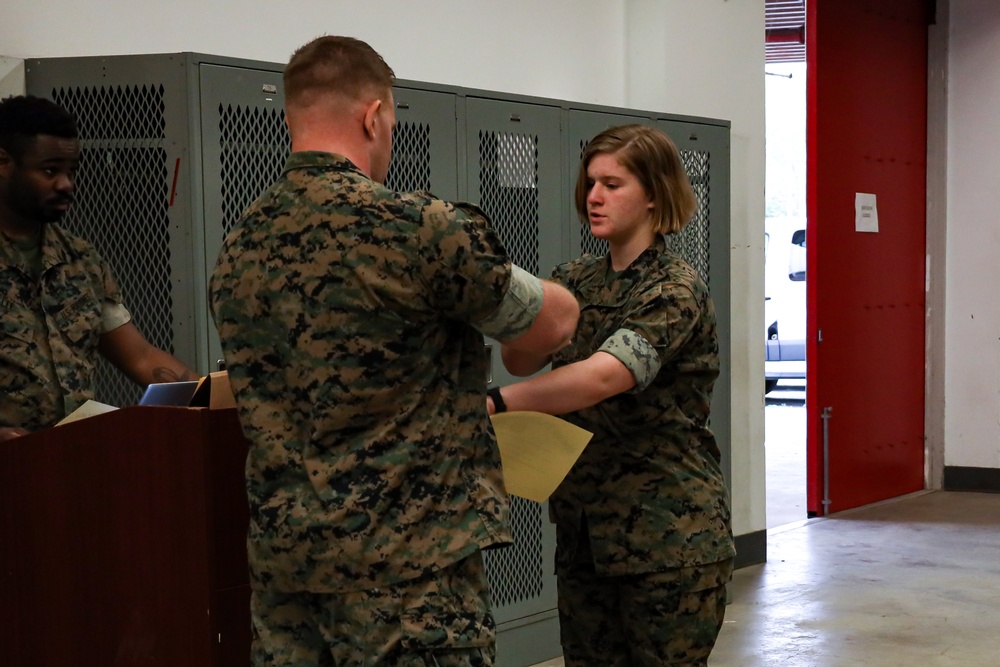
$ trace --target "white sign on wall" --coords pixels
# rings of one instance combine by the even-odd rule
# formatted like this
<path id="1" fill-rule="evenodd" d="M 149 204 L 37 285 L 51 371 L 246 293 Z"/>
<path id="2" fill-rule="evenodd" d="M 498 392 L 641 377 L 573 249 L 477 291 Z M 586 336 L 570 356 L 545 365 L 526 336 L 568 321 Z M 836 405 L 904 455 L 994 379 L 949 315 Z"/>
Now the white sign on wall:
<path id="1" fill-rule="evenodd" d="M 876 194 L 862 193 L 856 193 L 855 207 L 856 211 L 856 232 L 878 232 L 878 218 L 876 198 Z"/>

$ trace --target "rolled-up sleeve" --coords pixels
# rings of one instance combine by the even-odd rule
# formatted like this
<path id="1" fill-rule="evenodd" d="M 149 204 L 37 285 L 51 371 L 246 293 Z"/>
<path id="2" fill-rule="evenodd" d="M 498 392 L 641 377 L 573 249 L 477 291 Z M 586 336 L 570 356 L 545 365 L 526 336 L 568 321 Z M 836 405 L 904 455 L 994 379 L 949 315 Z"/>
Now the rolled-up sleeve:
<path id="1" fill-rule="evenodd" d="M 624 318 L 618 330 L 604 341 L 599 349 L 616 357 L 631 371 L 637 384 L 629 391 L 635 393 L 643 390 L 652 382 L 662 366 L 670 362 L 690 338 L 702 312 L 690 288 L 678 283 L 667 283 L 649 290 L 634 300 L 634 304 Z"/>
<path id="2" fill-rule="evenodd" d="M 525 333 L 529 329 L 541 310 L 543 298 L 542 282 L 536 277 L 513 264 L 508 289 L 496 311 L 484 320 L 473 325 L 480 333 L 502 341 L 514 339 Z"/>
<path id="3" fill-rule="evenodd" d="M 627 329 L 619 329 L 602 344 L 599 350 L 610 354 L 620 361 L 632 373 L 637 385 L 631 390 L 635 392 L 642 391 L 652 382 L 661 367 L 661 363 L 657 351 L 649 341 L 641 335 Z"/>
<path id="4" fill-rule="evenodd" d="M 99 334 L 102 335 L 115 329 L 131 321 L 131 314 L 123 304 L 111 302 L 105 302 L 102 307 L 99 328 Z"/>

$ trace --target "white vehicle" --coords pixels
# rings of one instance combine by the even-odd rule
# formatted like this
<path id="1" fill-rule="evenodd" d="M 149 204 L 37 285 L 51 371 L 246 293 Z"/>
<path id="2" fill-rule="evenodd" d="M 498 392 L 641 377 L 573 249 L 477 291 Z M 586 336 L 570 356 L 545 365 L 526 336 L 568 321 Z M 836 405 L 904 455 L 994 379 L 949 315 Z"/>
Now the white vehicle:
<path id="1" fill-rule="evenodd" d="M 806 379 L 806 253 L 805 220 L 801 218 L 766 218 L 765 223 L 765 332 L 766 338 L 765 393 L 774 390 L 781 379 Z"/>

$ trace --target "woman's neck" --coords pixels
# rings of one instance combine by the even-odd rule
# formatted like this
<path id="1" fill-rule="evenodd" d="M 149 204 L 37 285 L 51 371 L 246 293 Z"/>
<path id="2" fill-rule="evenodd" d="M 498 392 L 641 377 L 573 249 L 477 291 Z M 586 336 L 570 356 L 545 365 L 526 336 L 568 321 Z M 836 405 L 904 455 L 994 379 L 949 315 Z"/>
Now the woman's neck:
<path id="1" fill-rule="evenodd" d="M 638 257 L 648 248 L 654 244 L 657 236 L 655 232 L 649 229 L 648 233 L 637 235 L 622 243 L 609 243 L 609 251 L 612 269 L 616 271 L 621 271 L 631 265 L 634 260 Z"/>

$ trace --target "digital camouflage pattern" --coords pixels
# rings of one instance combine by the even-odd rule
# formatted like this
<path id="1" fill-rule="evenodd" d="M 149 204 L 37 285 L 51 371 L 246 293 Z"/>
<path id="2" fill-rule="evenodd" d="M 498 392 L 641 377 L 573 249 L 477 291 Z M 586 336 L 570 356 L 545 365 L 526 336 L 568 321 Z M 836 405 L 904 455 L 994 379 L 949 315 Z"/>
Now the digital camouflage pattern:
<path id="1" fill-rule="evenodd" d="M 571 563 L 578 546 L 582 516 L 586 516 L 596 573 L 607 576 L 647 573 L 723 561 L 734 556 L 727 491 L 720 466 L 720 451 L 708 424 L 712 389 L 719 372 L 719 353 L 714 309 L 707 287 L 696 271 L 667 248 L 662 237 L 621 273 L 612 273 L 609 257 L 586 256 L 555 269 L 552 279 L 566 286 L 580 302 L 581 314 L 573 344 L 554 355 L 553 368 L 587 358 L 600 349 L 613 354 L 634 373 L 638 386 L 586 409 L 566 415 L 566 419 L 594 433 L 592 440 L 550 500 L 550 515 L 557 525 L 557 564 Z"/>
<path id="2" fill-rule="evenodd" d="M 404 665 L 408 667 L 490 667 L 494 664 L 496 626 L 490 608 L 488 586 L 481 551 L 441 570 L 384 588 L 330 594 L 265 592 L 254 593 L 251 606 L 255 639 L 253 643 L 253 664 L 289 667 L 315 667 L 319 665 Z"/>
<path id="3" fill-rule="evenodd" d="M 527 330 L 542 304 L 510 305 L 511 264 L 501 244 L 478 209 L 460 209 L 425 194 L 397 194 L 372 181 L 345 158 L 327 153 L 292 153 L 279 180 L 250 206 L 226 240 L 210 283 L 211 303 L 243 429 L 251 443 L 246 472 L 251 514 L 248 554 L 256 590 L 338 592 L 378 587 L 415 577 L 473 554 L 482 547 L 509 542 L 509 501 L 503 485 L 498 450 L 486 411 L 485 386 L 488 364 L 482 333 L 507 340 Z M 500 328 L 497 311 L 523 310 Z"/>
<path id="4" fill-rule="evenodd" d="M 561 643 L 566 667 L 665 665 L 705 667 L 724 621 L 726 598 L 726 583 L 732 578 L 733 560 L 644 574 L 609 577 L 597 576 L 587 543 L 582 543 L 571 564 L 560 567 L 557 585 Z"/>
<path id="5" fill-rule="evenodd" d="M 19 427 L 35 430 L 51 426 L 95 395 L 93 385 L 98 355 L 98 341 L 102 334 L 128 322 L 131 317 L 123 305 L 119 288 L 108 266 L 90 243 L 51 223 L 43 226 L 40 258 L 18 247 L 6 235 L 0 234 L 0 398 L 0 426 Z M 30 265 L 40 259 L 40 267 Z"/>

